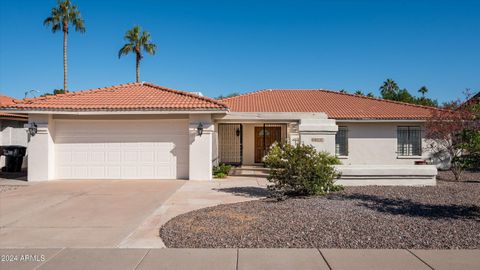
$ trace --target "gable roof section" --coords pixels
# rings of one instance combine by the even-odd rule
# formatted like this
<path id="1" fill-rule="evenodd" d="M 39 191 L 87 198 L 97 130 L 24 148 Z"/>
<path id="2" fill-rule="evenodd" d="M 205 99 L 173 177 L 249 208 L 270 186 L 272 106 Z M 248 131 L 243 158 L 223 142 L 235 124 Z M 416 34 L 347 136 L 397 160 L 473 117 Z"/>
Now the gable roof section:
<path id="1" fill-rule="evenodd" d="M 13 104 L 15 100 L 14 98 L 2 95 L 0 95 L 0 106 L 8 104 Z"/>
<path id="2" fill-rule="evenodd" d="M 421 120 L 429 118 L 438 109 L 429 107 L 362 96 L 321 89 L 268 89 L 220 100 L 227 105 L 232 112 L 325 112 L 329 118 L 338 119 L 352 119 L 357 120 L 361 119 L 408 120 Z"/>
<path id="3" fill-rule="evenodd" d="M 167 88 L 148 83 L 129 83 L 115 86 L 48 96 L 35 98 L 29 98 L 14 102 L 13 104 L 2 105 L 1 108 L 6 109 L 25 111 L 39 110 L 48 111 L 197 111 L 226 111 L 228 108 L 222 103 L 213 99 L 182 91 Z"/>
<path id="4" fill-rule="evenodd" d="M 28 117 L 27 115 L 17 114 L 5 113 L 1 113 L 0 111 L 0 118 L 7 118 L 12 119 L 10 118 L 26 120 Z M 4 106 L 8 105 L 15 104 L 15 101 L 19 101 L 15 99 L 14 98 L 2 95 L 0 95 L 0 106 Z"/>

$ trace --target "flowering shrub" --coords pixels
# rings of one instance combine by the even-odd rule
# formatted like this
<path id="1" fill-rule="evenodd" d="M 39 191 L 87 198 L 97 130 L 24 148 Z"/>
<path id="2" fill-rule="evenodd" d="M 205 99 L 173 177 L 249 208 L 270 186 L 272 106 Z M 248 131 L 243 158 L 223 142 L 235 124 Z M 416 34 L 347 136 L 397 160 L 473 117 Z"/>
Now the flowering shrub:
<path id="1" fill-rule="evenodd" d="M 304 145 L 278 144 L 274 143 L 271 147 L 268 154 L 264 158 L 265 165 L 270 169 L 268 180 L 274 184 L 270 188 L 278 194 L 291 195 L 322 195 L 334 191 L 342 190 L 342 187 L 334 184 L 335 180 L 339 178 L 340 174 L 336 171 L 333 165 L 340 164 L 340 162 L 336 157 L 324 152 L 318 152 L 311 146 Z"/>

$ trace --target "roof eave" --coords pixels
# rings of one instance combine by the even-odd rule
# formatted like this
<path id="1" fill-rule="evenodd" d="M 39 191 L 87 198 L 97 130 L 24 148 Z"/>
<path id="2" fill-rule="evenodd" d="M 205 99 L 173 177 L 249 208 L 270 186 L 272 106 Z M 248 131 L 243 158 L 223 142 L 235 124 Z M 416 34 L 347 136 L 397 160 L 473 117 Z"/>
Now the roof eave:
<path id="1" fill-rule="evenodd" d="M 59 110 L 45 109 L 40 109 L 36 108 L 29 109 L 21 108 L 23 109 L 15 108 L 0 108 L 0 112 L 11 113 L 38 114 L 60 114 L 83 115 L 109 115 L 118 114 L 122 115 L 135 114 L 197 114 L 225 113 L 227 113 L 229 109 L 218 109 L 214 108 L 210 109 L 205 108 L 199 109 L 164 109 L 160 110 L 154 109 L 149 110 L 127 109 L 120 109 L 116 110 L 108 109 L 95 109 L 87 110 L 63 109 Z"/>

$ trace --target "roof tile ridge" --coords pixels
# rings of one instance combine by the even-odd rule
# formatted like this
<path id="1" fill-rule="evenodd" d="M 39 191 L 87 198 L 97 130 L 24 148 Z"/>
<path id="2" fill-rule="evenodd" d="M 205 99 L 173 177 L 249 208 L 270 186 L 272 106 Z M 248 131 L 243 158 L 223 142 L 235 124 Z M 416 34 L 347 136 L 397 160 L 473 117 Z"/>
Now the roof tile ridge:
<path id="1" fill-rule="evenodd" d="M 419 108 L 428 109 L 433 111 L 438 110 L 448 112 L 453 112 L 450 110 L 440 108 L 427 106 L 398 101 L 391 100 L 379 98 L 353 94 L 349 93 L 344 93 L 337 91 L 333 90 L 321 89 L 316 89 L 319 91 L 327 92 L 336 94 L 350 96 L 360 98 L 382 102 L 391 103 L 393 104 L 404 105 Z"/>
<path id="2" fill-rule="evenodd" d="M 236 96 L 228 98 L 222 99 L 220 100 L 225 100 L 234 99 L 239 97 L 251 95 L 269 91 L 319 91 L 331 93 L 335 94 L 340 95 L 350 96 L 360 98 L 377 101 L 380 102 L 384 102 L 393 104 L 404 105 L 417 108 L 421 108 L 430 110 L 435 111 L 454 112 L 451 110 L 421 105 L 408 103 L 404 102 L 390 100 L 379 98 L 359 95 L 348 93 L 343 93 L 338 91 L 320 88 L 297 88 L 299 89 L 291 88 L 266 88 L 268 89 L 263 89 L 251 92 Z"/>
<path id="3" fill-rule="evenodd" d="M 155 88 L 171 92 L 177 94 L 188 96 L 199 99 L 214 103 L 215 104 L 223 107 L 228 109 L 227 105 L 217 100 L 213 99 L 209 97 L 201 96 L 200 95 L 181 90 L 178 90 L 162 86 L 147 82 L 143 82 L 142 85 L 146 85 Z"/>
<path id="4" fill-rule="evenodd" d="M 230 99 L 234 99 L 242 97 L 256 94 L 260 94 L 260 93 L 274 90 L 276 89 L 272 89 L 268 88 L 266 89 L 262 89 L 254 91 L 241 94 L 231 97 L 220 99 L 220 101 L 228 100 Z"/>
<path id="5" fill-rule="evenodd" d="M 133 82 L 133 83 L 118 84 L 118 85 L 109 86 L 97 88 L 93 88 L 84 90 L 75 91 L 58 94 L 43 96 L 32 98 L 25 98 L 15 103 L 18 104 L 23 104 L 30 103 L 30 104 L 36 101 L 41 101 L 49 99 L 57 99 L 61 97 L 74 96 L 82 95 L 91 93 L 95 93 L 103 91 L 109 91 L 113 90 L 130 85 L 140 84 L 141 83 L 137 83 Z"/>

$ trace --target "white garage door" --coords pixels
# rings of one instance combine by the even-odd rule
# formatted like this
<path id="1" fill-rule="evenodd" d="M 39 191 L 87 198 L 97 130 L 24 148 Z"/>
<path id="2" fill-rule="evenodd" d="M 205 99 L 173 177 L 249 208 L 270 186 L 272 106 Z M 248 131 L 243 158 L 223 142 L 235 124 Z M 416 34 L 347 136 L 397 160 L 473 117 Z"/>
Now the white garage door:
<path id="1" fill-rule="evenodd" d="M 167 179 L 188 178 L 188 153 L 189 149 L 188 130 L 188 120 L 183 120 L 55 120 L 55 147 L 56 179 Z"/>

